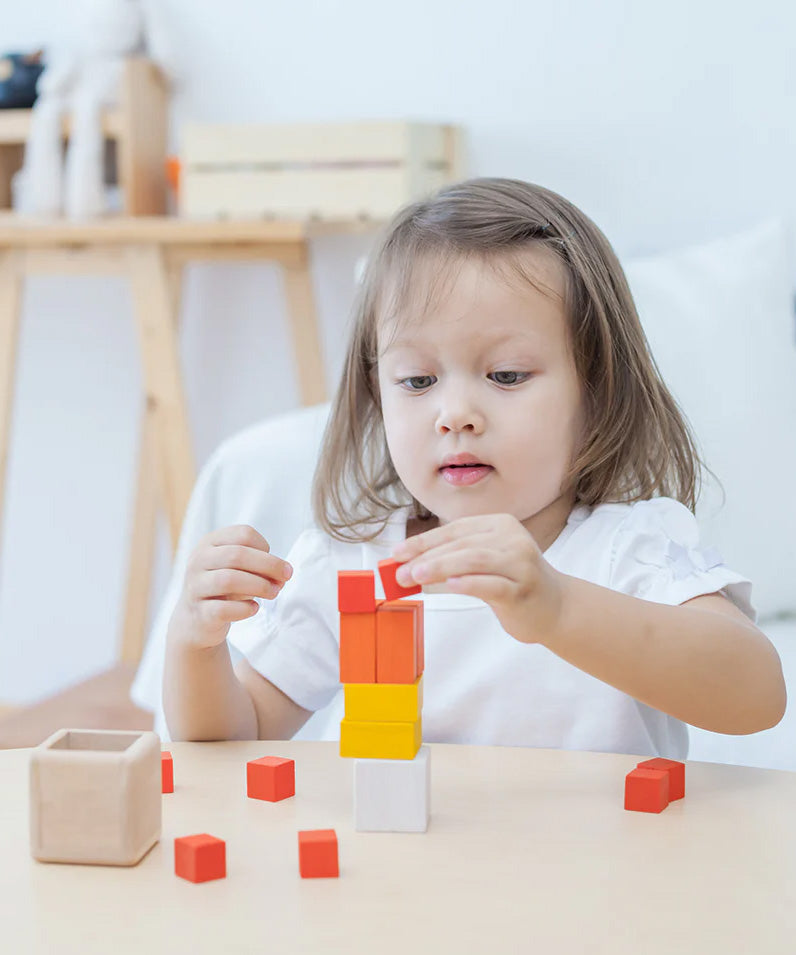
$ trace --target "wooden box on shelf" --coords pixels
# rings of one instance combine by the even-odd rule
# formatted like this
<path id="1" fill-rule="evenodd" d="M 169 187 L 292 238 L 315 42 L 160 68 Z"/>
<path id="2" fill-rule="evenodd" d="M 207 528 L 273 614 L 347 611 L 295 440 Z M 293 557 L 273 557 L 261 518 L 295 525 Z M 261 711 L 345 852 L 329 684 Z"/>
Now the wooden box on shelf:
<path id="1" fill-rule="evenodd" d="M 462 130 L 458 126 L 401 121 L 263 125 L 251 124 L 187 124 L 182 128 L 179 212 L 182 216 L 204 218 L 255 218 L 268 217 L 341 219 L 364 218 L 377 220 L 389 218 L 399 207 L 463 177 Z"/>
<path id="2" fill-rule="evenodd" d="M 124 215 L 161 215 L 167 211 L 166 155 L 169 93 L 166 79 L 154 63 L 142 57 L 132 57 L 125 62 L 119 107 L 105 110 L 102 115 L 103 132 L 113 152 L 117 184 L 121 187 Z M 32 117 L 31 109 L 0 110 L 0 209 L 9 209 L 12 205 L 11 179 L 22 166 L 25 146 Z M 66 116 L 63 126 L 64 141 L 68 139 L 71 124 Z"/>

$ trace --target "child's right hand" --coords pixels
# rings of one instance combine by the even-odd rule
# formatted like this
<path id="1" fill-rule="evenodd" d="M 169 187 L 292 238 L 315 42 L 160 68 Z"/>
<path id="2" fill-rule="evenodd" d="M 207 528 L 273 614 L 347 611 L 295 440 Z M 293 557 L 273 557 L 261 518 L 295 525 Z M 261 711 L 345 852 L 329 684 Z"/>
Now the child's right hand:
<path id="1" fill-rule="evenodd" d="M 216 647 L 224 642 L 232 622 L 253 616 L 260 608 L 254 598 L 274 599 L 292 573 L 292 567 L 285 561 L 271 554 L 268 542 L 249 525 L 236 525 L 214 531 L 201 540 L 189 558 L 182 591 L 170 625 L 178 642 L 198 649 Z"/>

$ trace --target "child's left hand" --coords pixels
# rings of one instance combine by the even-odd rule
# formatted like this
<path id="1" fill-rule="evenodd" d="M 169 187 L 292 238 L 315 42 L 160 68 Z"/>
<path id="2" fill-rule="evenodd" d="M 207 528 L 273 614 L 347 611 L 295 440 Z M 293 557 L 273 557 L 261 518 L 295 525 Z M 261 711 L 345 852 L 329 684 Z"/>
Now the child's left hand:
<path id="1" fill-rule="evenodd" d="M 399 568 L 396 578 L 401 585 L 445 583 L 447 590 L 480 598 L 491 606 L 505 631 L 519 641 L 529 643 L 547 643 L 559 626 L 563 606 L 564 576 L 545 561 L 533 537 L 514 516 L 507 514 L 492 514 L 461 518 L 407 539 L 394 547 L 393 558 L 407 562 Z"/>

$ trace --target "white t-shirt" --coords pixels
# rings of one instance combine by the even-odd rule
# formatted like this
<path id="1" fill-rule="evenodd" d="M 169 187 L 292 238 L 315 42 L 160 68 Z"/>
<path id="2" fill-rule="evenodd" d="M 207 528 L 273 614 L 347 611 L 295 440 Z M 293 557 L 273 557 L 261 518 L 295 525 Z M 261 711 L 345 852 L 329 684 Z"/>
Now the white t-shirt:
<path id="1" fill-rule="evenodd" d="M 412 597 L 424 602 L 425 662 L 422 734 L 425 741 L 604 751 L 685 759 L 688 752 L 687 725 L 648 706 L 566 662 L 542 645 L 521 643 L 505 633 L 489 605 L 475 597 L 447 593 L 426 593 Z M 337 542 L 315 527 L 303 532 L 287 556 L 295 572 L 274 601 L 263 601 L 258 615 L 233 625 L 228 638 L 259 672 L 302 707 L 314 711 L 326 708 L 326 723 L 314 738 L 338 739 L 344 701 L 339 678 L 339 616 L 337 608 L 337 570 L 376 569 L 378 561 L 391 555 L 392 545 L 405 537 L 409 507 L 396 510 L 380 537 L 368 543 Z M 697 522 L 687 507 L 668 497 L 648 501 L 574 508 L 561 533 L 543 555 L 560 572 L 642 599 L 675 605 L 697 596 L 721 591 L 755 622 L 750 581 L 726 567 L 716 549 L 700 547 Z M 385 596 L 376 572 L 377 597 Z"/>

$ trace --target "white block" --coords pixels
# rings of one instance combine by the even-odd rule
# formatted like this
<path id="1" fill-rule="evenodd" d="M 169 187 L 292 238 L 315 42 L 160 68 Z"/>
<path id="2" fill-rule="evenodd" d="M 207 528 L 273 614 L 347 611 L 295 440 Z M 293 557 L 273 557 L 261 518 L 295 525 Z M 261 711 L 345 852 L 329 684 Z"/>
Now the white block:
<path id="1" fill-rule="evenodd" d="M 428 826 L 430 811 L 430 749 L 422 745 L 413 760 L 371 759 L 358 758 L 354 760 L 354 826 L 357 831 L 425 832 Z"/>

